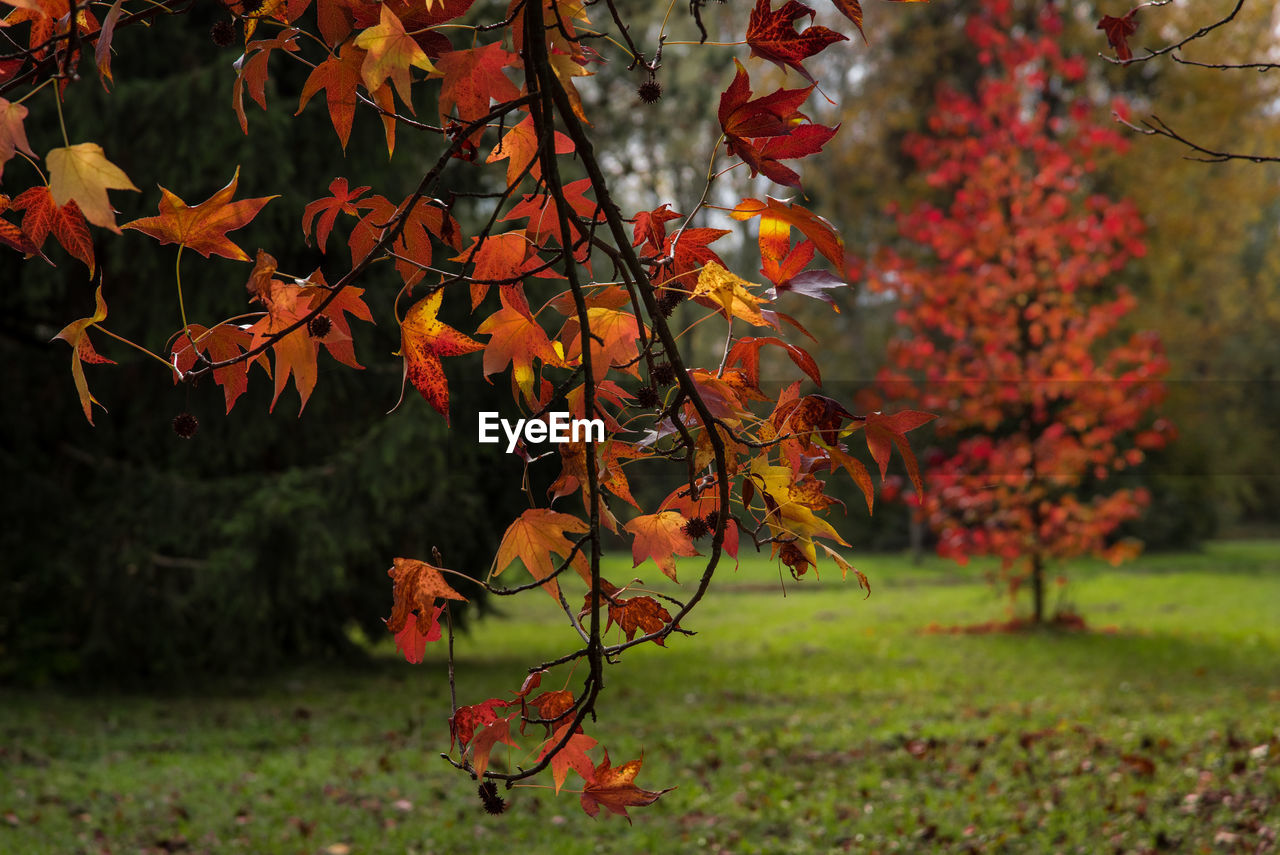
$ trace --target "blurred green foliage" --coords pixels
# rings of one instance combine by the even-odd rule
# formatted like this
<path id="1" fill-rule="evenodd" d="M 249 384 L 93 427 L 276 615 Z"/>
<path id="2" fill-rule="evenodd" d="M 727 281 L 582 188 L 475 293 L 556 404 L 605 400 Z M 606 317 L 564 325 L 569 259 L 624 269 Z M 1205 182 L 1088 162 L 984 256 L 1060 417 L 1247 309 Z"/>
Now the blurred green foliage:
<path id="1" fill-rule="evenodd" d="M 428 558 L 437 546 L 449 567 L 482 576 L 518 496 L 520 466 L 462 429 L 451 432 L 414 392 L 388 417 L 402 384 L 398 332 L 390 307 L 401 280 L 388 268 L 365 281 L 377 327 L 355 322 L 356 352 L 367 370 L 356 372 L 321 355 L 319 385 L 300 419 L 292 384 L 269 417 L 270 381 L 255 367 L 247 394 L 227 416 L 221 389 L 208 381 L 171 387 L 158 364 L 99 335 L 98 350 L 121 364 L 88 368 L 90 388 L 110 413 L 96 412 L 96 428 L 84 423 L 68 373 L 66 344 L 47 340 L 66 323 L 91 312 L 94 287 L 84 267 L 56 249 L 56 270 L 37 260 L 0 262 L 0 368 L 7 400 L 0 418 L 4 572 L 0 579 L 0 681 L 37 682 L 61 678 L 146 683 L 186 681 L 207 673 L 256 672 L 291 661 L 355 654 L 352 631 L 379 633 L 391 603 L 387 569 L 395 555 Z M 219 50 L 207 34 L 221 10 L 212 5 L 117 36 L 116 87 L 109 95 L 91 77 L 68 89 L 65 113 L 72 143 L 94 139 L 143 191 L 113 194 L 122 221 L 155 213 L 158 181 L 193 205 L 210 196 L 241 166 L 239 198 L 280 194 L 249 227 L 230 235 L 251 255 L 261 246 L 279 258 L 281 272 L 304 276 L 323 264 L 333 281 L 348 257 L 340 227 L 330 239 L 331 260 L 304 246 L 299 225 L 303 207 L 339 175 L 399 199 L 416 185 L 423 163 L 406 140 L 389 163 L 379 121 L 359 118 L 345 160 L 321 102 L 293 118 L 305 70 L 274 63 L 266 113 L 247 102 L 251 136 L 242 135 L 230 104 L 238 46 Z M 128 232 L 97 244 L 110 329 L 164 354 L 166 335 L 180 328 L 173 267 L 176 250 Z M 181 272 L 188 316 L 206 324 L 251 310 L 244 287 L 250 265 L 187 254 Z M 498 409 L 495 387 L 452 378 L 454 421 L 479 409 Z M 40 153 L 62 143 L 52 104 L 33 102 L 27 130 Z M 201 430 L 189 441 L 175 436 L 170 420 L 183 411 L 197 416 Z"/>

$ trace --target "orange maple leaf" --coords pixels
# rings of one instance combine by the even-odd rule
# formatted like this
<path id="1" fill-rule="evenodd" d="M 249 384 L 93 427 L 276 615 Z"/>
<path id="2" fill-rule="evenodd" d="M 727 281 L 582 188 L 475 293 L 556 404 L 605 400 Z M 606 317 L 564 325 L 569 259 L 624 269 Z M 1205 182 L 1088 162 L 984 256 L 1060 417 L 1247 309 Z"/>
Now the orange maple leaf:
<path id="1" fill-rule="evenodd" d="M 347 313 L 368 323 L 375 323 L 370 310 L 363 300 L 364 289 L 348 286 L 343 288 L 328 303 L 324 311 L 331 324 L 331 331 L 324 335 L 316 337 L 333 358 L 350 367 L 361 370 L 365 368 L 356 359 Z M 306 280 L 309 284 L 303 287 L 299 295 L 307 300 L 310 306 L 315 306 L 332 293 L 321 272 L 316 271 Z"/>
<path id="2" fill-rule="evenodd" d="M 599 805 L 603 805 L 611 812 L 625 817 L 631 823 L 626 807 L 650 805 L 662 795 L 674 788 L 668 788 L 661 791 L 648 791 L 635 786 L 634 781 L 643 763 L 643 758 L 630 761 L 613 769 L 606 749 L 604 760 L 594 771 L 593 779 L 583 790 L 580 800 L 585 813 L 593 817 L 598 815 Z"/>
<path id="3" fill-rule="evenodd" d="M 272 278 L 276 268 L 276 260 L 263 250 L 259 250 L 254 268 L 250 275 L 247 290 L 267 307 L 267 314 L 251 327 L 252 338 L 249 348 L 255 348 L 302 320 L 309 310 L 309 300 L 302 296 L 303 288 L 296 284 L 283 282 Z M 270 344 L 275 357 L 275 389 L 269 412 L 273 410 L 291 375 L 301 400 L 300 415 L 316 385 L 318 374 L 317 357 L 320 344 L 309 334 L 307 326 L 300 326 Z"/>
<path id="4" fill-rule="evenodd" d="M 416 611 L 422 619 L 429 620 L 432 608 L 437 598 L 467 602 L 466 598 L 456 592 L 444 579 L 439 568 L 421 560 L 396 557 L 387 574 L 394 579 L 392 616 L 386 620 L 387 628 L 395 634 L 404 628 L 410 612 Z"/>
<path id="5" fill-rule="evenodd" d="M 366 55 L 364 51 L 349 43 L 342 46 L 339 55 L 331 55 L 315 67 L 304 84 L 296 115 L 300 114 L 312 97 L 320 91 L 324 90 L 331 122 L 345 151 L 352 130 L 357 99 L 356 87 L 361 81 L 361 67 Z"/>
<path id="6" fill-rule="evenodd" d="M 574 708 L 574 697 L 571 691 L 567 690 L 544 691 L 536 697 L 526 702 L 522 700 L 522 711 L 521 732 L 524 733 L 525 725 L 529 720 L 528 708 L 533 708 L 535 712 L 534 718 L 553 723 L 562 718 Z M 546 724 L 548 733 L 550 733 L 550 724 Z"/>
<path id="7" fill-rule="evenodd" d="M 449 422 L 448 401 L 448 385 L 441 362 L 441 357 L 463 355 L 481 349 L 485 346 L 440 321 L 437 316 L 444 294 L 438 289 L 412 306 L 401 323 L 402 351 L 404 359 L 404 375 L 422 395 L 427 402 Z"/>
<path id="8" fill-rule="evenodd" d="M 676 580 L 676 556 L 692 557 L 699 554 L 692 540 L 684 531 L 687 520 L 678 512 L 670 510 L 636 517 L 623 527 L 634 536 L 632 547 L 633 566 L 638 566 L 650 557 L 669 578 Z"/>
<path id="9" fill-rule="evenodd" d="M 662 630 L 672 619 L 671 614 L 654 599 L 648 596 L 642 596 L 626 598 L 619 596 L 623 591 L 606 580 L 601 578 L 601 590 L 608 608 L 608 622 L 605 628 L 606 633 L 615 622 L 619 625 L 628 641 L 632 640 L 638 631 L 647 634 Z M 591 610 L 592 595 L 589 591 L 584 597 L 584 605 L 579 615 L 580 619 Z M 664 646 L 663 639 L 659 638 L 654 641 L 660 646 Z"/>
<path id="10" fill-rule="evenodd" d="M 230 182 L 204 202 L 193 207 L 162 186 L 162 198 L 159 204 L 159 215 L 135 220 L 126 224 L 121 228 L 138 230 L 156 239 L 162 244 L 175 243 L 198 252 L 207 258 L 214 254 L 240 261 L 250 261 L 249 257 L 241 248 L 226 237 L 226 232 L 241 228 L 249 223 L 267 203 L 278 196 L 261 197 L 231 202 L 237 188 L 239 170 L 238 166 Z"/>
<path id="11" fill-rule="evenodd" d="M 587 317 L 590 328 L 590 337 L 593 377 L 598 384 L 613 366 L 638 378 L 639 372 L 637 365 L 639 326 L 635 315 L 628 311 L 601 307 L 592 307 L 587 310 Z M 582 339 L 576 317 L 569 318 L 561 335 L 562 340 L 574 333 L 566 355 L 571 359 L 580 358 L 582 354 Z"/>
<path id="12" fill-rule="evenodd" d="M 579 534 L 587 532 L 588 524 L 575 516 L 539 508 L 532 508 L 525 511 L 507 530 L 498 550 L 492 575 L 499 575 L 518 557 L 536 581 L 548 580 L 541 587 L 558 600 L 559 590 L 557 580 L 549 579 L 554 571 L 550 556 L 552 552 L 565 559 L 573 550 L 573 544 L 564 536 L 565 531 Z M 589 578 L 586 556 L 579 550 L 574 554 L 573 565 L 584 579 Z"/>
<path id="13" fill-rule="evenodd" d="M 96 307 L 92 316 L 74 321 L 62 329 L 54 338 L 66 341 L 72 348 L 71 368 L 76 389 L 85 415 L 90 424 L 93 424 L 91 404 L 102 406 L 89 392 L 86 379 L 83 372 L 82 361 L 94 364 L 115 364 L 113 360 L 100 356 L 93 347 L 87 335 L 88 329 L 104 320 L 107 316 L 107 309 L 100 285 L 95 293 Z"/>
<path id="14" fill-rule="evenodd" d="M 527 167 L 533 179 L 538 179 L 542 173 L 537 160 L 539 141 L 531 115 L 528 116 L 509 130 L 487 157 L 486 163 L 491 163 L 508 158 L 506 181 L 508 186 L 513 186 Z M 574 145 L 568 136 L 556 130 L 554 134 L 555 154 L 565 154 L 574 152 Z"/>
<path id="15" fill-rule="evenodd" d="M 244 91 L 247 85 L 250 96 L 262 109 L 266 111 L 266 84 L 268 77 L 268 61 L 275 49 L 293 53 L 299 50 L 296 40 L 299 31 L 292 28 L 285 28 L 273 39 L 248 41 L 244 56 L 236 65 L 238 73 L 233 88 L 233 105 L 243 132 L 248 134 L 248 124 L 243 103 Z"/>
<path id="16" fill-rule="evenodd" d="M 744 221 L 757 217 L 761 217 L 760 234 L 763 255 L 770 240 L 777 242 L 768 254 L 776 255 L 780 243 L 784 241 L 789 244 L 789 230 L 794 227 L 813 242 L 817 250 L 833 264 L 840 275 L 847 279 L 855 279 L 852 260 L 846 257 L 843 239 L 827 220 L 798 204 L 789 203 L 767 196 L 764 202 L 753 198 L 742 200 L 729 215 L 734 219 Z"/>
<path id="17" fill-rule="evenodd" d="M 0 97 L 0 175 L 3 175 L 3 165 L 19 151 L 23 152 L 33 158 L 37 157 L 30 147 L 25 132 L 24 121 L 29 111 L 21 103 L 13 103 Z"/>
<path id="18" fill-rule="evenodd" d="M 556 793 L 558 794 L 571 768 L 580 775 L 589 783 L 593 781 L 595 773 L 594 765 L 585 752 L 597 744 L 596 740 L 580 732 L 570 737 L 564 747 L 551 758 L 550 765 L 552 769 Z M 538 758 L 540 762 L 564 737 L 573 722 L 570 721 L 561 726 L 543 745 Z"/>
<path id="19" fill-rule="evenodd" d="M 485 348 L 483 369 L 486 378 L 503 370 L 508 364 L 512 364 L 512 383 L 532 406 L 535 402 L 533 361 L 538 358 L 544 365 L 563 366 L 564 362 L 541 326 L 528 312 L 527 308 L 523 311 L 511 304 L 504 290 L 500 295 L 502 308 L 486 319 L 477 329 L 477 334 L 486 334 L 490 336 Z"/>

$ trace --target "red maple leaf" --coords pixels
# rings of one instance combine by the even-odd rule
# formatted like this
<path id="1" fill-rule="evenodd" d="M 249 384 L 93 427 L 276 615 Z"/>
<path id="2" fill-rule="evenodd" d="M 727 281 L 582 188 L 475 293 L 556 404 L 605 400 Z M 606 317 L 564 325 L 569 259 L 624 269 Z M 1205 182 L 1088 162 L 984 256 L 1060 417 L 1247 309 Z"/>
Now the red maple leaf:
<path id="1" fill-rule="evenodd" d="M 751 55 L 771 61 L 781 68 L 794 67 L 806 80 L 815 81 L 801 64 L 803 60 L 820 52 L 834 42 L 847 40 L 846 36 L 821 26 L 811 26 L 798 33 L 794 23 L 807 15 L 811 22 L 815 14 L 813 9 L 795 0 L 789 0 L 779 9 L 771 10 L 771 0 L 757 0 L 750 17 L 745 40 L 752 49 Z"/>
<path id="2" fill-rule="evenodd" d="M 799 174 L 779 161 L 798 159 L 820 152 L 822 148 L 837 132 L 839 126 L 831 127 L 815 124 L 804 124 L 796 127 L 789 134 L 765 139 L 757 145 L 755 140 L 749 145 L 739 147 L 737 153 L 749 167 L 753 177 L 758 173 L 783 186 L 801 188 Z"/>
<path id="3" fill-rule="evenodd" d="M 768 345 L 779 347 L 785 351 L 793 363 L 807 374 L 817 385 L 822 386 L 819 367 L 811 355 L 802 348 L 773 337 L 744 337 L 736 342 L 729 352 L 726 361 L 726 365 L 742 364 L 748 382 L 758 390 L 760 382 L 759 369 L 759 352 L 761 347 Z"/>
<path id="4" fill-rule="evenodd" d="M 456 108 L 456 117 L 465 124 L 488 115 L 491 99 L 501 103 L 519 98 L 520 91 L 506 76 L 503 69 L 516 63 L 519 58 L 503 49 L 501 41 L 471 49 L 454 51 L 441 55 L 435 63 L 444 78 L 439 99 L 439 111 L 442 119 L 450 117 Z"/>
<path id="5" fill-rule="evenodd" d="M 431 610 L 430 619 L 419 622 L 415 614 L 410 613 L 403 628 L 394 636 L 396 645 L 402 652 L 409 664 L 420 664 L 423 660 L 427 643 L 441 640 L 442 634 L 438 619 L 445 606 L 436 606 Z"/>
<path id="6" fill-rule="evenodd" d="M 663 273 L 657 284 L 691 293 L 696 286 L 698 275 L 706 264 L 714 262 L 725 268 L 724 260 L 708 246 L 731 232 L 727 230 L 712 228 L 696 227 L 686 229 L 666 237 L 663 248 L 665 258 L 670 260 L 663 266 Z"/>
<path id="7" fill-rule="evenodd" d="M 460 707 L 450 719 L 451 750 L 455 739 L 460 747 L 465 750 L 473 737 L 476 727 L 489 725 L 498 718 L 496 711 L 499 707 L 508 707 L 512 704 L 504 699 L 492 698 L 478 704 Z"/>
<path id="8" fill-rule="evenodd" d="M 1103 17 L 1097 25 L 1097 29 L 1104 31 L 1111 47 L 1115 50 L 1118 59 L 1125 61 L 1132 59 L 1132 52 L 1127 39 L 1137 31 L 1138 23 L 1134 17 L 1138 9 L 1134 8 L 1119 18 L 1108 15 Z"/>
<path id="9" fill-rule="evenodd" d="M 664 247 L 666 234 L 665 223 L 671 220 L 682 218 L 683 214 L 670 210 L 669 204 L 664 204 L 658 208 L 651 211 L 637 213 L 634 219 L 633 236 L 633 246 L 647 245 L 654 251 L 658 251 Z"/>
<path id="10" fill-rule="evenodd" d="M 336 177 L 328 187 L 331 195 L 308 203 L 304 209 L 302 224 L 304 235 L 309 238 L 312 232 L 312 224 L 315 223 L 315 235 L 318 247 L 323 252 L 339 212 L 359 217 L 359 210 L 376 206 L 375 197 L 360 201 L 360 197 L 369 190 L 369 186 L 358 187 L 353 190 L 349 188 L 347 178 Z"/>
<path id="11" fill-rule="evenodd" d="M 798 110 L 812 91 L 813 86 L 800 89 L 780 89 L 770 94 L 753 99 L 747 72 L 740 62 L 735 59 L 736 75 L 730 86 L 721 96 L 718 115 L 722 128 L 729 141 L 730 154 L 736 154 L 747 138 L 771 137 L 789 133 L 791 128 L 808 118 Z"/>
<path id="12" fill-rule="evenodd" d="M 211 362 L 220 362 L 235 358 L 251 347 L 253 336 L 249 331 L 233 325 L 224 323 L 210 329 L 191 323 L 187 329 L 190 334 L 181 333 L 173 339 L 171 361 L 179 373 L 184 374 L 194 366 L 199 355 L 204 354 Z M 230 412 L 238 398 L 247 391 L 249 370 L 252 364 L 258 364 L 270 376 L 271 370 L 266 353 L 261 353 L 251 360 L 221 367 L 213 371 L 213 381 L 223 388 L 227 412 Z M 174 383 L 182 382 L 182 378 L 175 373 Z"/>
<path id="13" fill-rule="evenodd" d="M 262 109 L 266 110 L 266 83 L 268 75 L 268 61 L 272 52 L 276 50 L 284 50 L 288 52 L 297 52 L 299 48 L 295 41 L 299 31 L 292 28 L 285 28 L 275 38 L 251 41 L 246 46 L 245 54 L 236 65 L 238 73 L 233 88 L 233 105 L 243 132 L 248 133 L 247 117 L 244 111 L 243 96 L 246 85 L 250 96 Z"/>
<path id="14" fill-rule="evenodd" d="M 890 443 L 897 447 L 903 459 L 913 484 L 918 493 L 923 493 L 923 486 L 916 459 L 905 436 L 906 432 L 919 427 L 935 419 L 936 415 L 930 413 L 909 410 L 887 415 L 872 412 L 866 416 L 865 426 L 867 443 L 873 458 L 879 466 L 883 482 L 885 476 L 890 455 Z"/>
<path id="15" fill-rule="evenodd" d="M 62 247 L 69 253 L 86 264 L 91 275 L 95 268 L 93 243 L 84 217 L 75 201 L 71 200 L 60 206 L 55 203 L 48 186 L 38 185 L 23 192 L 13 199 L 12 206 L 15 210 L 24 210 L 22 230 L 37 250 L 43 246 L 48 235 L 52 234 Z"/>
<path id="16" fill-rule="evenodd" d="M 739 156 L 750 168 L 753 176 L 760 172 L 780 184 L 799 187 L 798 174 L 777 162 L 786 159 L 796 159 L 818 152 L 835 133 L 837 129 L 810 123 L 799 109 L 814 87 L 799 89 L 781 89 L 753 100 L 747 71 L 735 60 L 737 71 L 729 88 L 721 96 L 718 114 L 726 139 L 729 154 Z"/>

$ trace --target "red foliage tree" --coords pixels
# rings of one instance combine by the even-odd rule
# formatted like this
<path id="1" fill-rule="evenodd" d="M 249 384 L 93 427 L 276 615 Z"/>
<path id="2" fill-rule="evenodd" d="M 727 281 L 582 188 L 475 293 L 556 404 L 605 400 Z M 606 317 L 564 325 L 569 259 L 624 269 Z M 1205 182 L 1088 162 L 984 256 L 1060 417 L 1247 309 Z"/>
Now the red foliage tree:
<path id="1" fill-rule="evenodd" d="M 999 555 L 1014 592 L 1024 579 L 1031 583 L 1034 620 L 1044 618 L 1046 562 L 1091 553 L 1121 559 L 1132 544 L 1107 544 L 1118 524 L 1137 515 L 1149 498 L 1143 489 L 1106 489 L 1108 477 L 1143 461 L 1144 451 L 1164 444 L 1167 426 L 1147 426 L 1164 393 L 1159 379 L 1166 369 L 1159 339 L 1149 332 L 1121 339 L 1117 325 L 1136 303 L 1117 279 L 1129 259 L 1142 253 L 1142 221 L 1132 204 L 1091 191 L 1099 157 L 1123 144 L 1117 133 L 1091 123 L 1090 104 L 1058 95 L 1084 72 L 1080 60 L 1063 56 L 1055 38 L 1061 27 L 1051 7 L 1040 14 L 1038 33 L 1014 35 L 1007 4 L 991 4 L 966 27 L 985 69 L 974 94 L 942 90 L 926 132 L 910 137 L 904 146 L 937 191 L 937 203 L 921 203 L 897 218 L 904 249 L 885 253 L 874 267 L 872 286 L 897 296 L 902 334 L 890 347 L 890 364 L 878 379 L 885 395 L 942 414 L 937 430 L 951 450 L 935 453 L 922 510 L 939 539 L 939 553 L 963 561 L 972 555 Z"/>

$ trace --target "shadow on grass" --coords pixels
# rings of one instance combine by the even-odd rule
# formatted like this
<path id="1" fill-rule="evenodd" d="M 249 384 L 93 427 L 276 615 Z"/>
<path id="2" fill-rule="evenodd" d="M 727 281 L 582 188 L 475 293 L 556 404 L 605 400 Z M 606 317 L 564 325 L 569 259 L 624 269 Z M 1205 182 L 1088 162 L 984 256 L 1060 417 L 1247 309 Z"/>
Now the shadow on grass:
<path id="1" fill-rule="evenodd" d="M 959 645 L 971 642 L 1028 668 L 1090 677 L 1101 685 L 1139 684 L 1174 693 L 1190 690 L 1197 694 L 1247 687 L 1263 690 L 1275 688 L 1275 663 L 1280 650 L 1276 644 L 1259 639 L 1255 645 L 1244 647 L 1216 639 L 1198 638 L 1187 634 L 1164 632 L 1077 632 L 1044 628 L 1023 633 L 977 636 L 964 640 L 948 637 L 947 643 Z"/>

